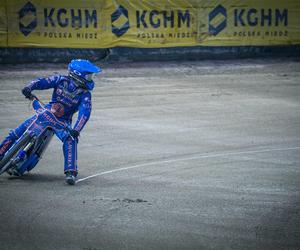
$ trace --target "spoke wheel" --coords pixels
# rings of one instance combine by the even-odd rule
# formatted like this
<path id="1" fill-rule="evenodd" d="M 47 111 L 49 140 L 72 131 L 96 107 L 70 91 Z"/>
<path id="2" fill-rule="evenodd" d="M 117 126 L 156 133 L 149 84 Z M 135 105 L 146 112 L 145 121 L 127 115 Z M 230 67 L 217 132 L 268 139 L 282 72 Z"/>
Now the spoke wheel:
<path id="1" fill-rule="evenodd" d="M 0 166 L 0 175 L 4 172 L 6 171 L 13 166 L 14 166 L 14 161 L 13 157 L 22 149 L 26 146 L 28 142 L 30 142 L 32 138 L 30 135 L 31 134 L 26 133 L 26 134 L 22 136 L 16 144 L 7 152 L 2 160 L 1 159 Z"/>

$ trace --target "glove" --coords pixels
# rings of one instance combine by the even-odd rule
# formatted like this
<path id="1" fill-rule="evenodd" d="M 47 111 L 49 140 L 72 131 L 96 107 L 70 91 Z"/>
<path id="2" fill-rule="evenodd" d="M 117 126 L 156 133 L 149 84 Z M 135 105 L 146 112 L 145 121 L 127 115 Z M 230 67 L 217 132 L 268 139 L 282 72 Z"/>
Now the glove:
<path id="1" fill-rule="evenodd" d="M 80 134 L 81 133 L 76 130 L 75 129 L 71 129 L 69 132 L 70 135 L 75 139 L 79 137 Z"/>
<path id="2" fill-rule="evenodd" d="M 31 93 L 31 89 L 28 87 L 26 87 L 22 89 L 22 94 L 28 99 L 30 99 L 32 95 Z"/>

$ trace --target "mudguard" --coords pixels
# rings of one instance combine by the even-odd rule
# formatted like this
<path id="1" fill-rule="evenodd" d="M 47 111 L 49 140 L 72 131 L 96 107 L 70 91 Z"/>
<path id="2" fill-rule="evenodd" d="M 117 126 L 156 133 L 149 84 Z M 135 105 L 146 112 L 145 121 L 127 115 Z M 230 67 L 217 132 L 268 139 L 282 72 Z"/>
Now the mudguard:
<path id="1" fill-rule="evenodd" d="M 44 131 L 43 134 L 38 137 L 33 150 L 32 152 L 36 154 L 41 158 L 41 157 L 48 146 L 54 134 L 54 131 L 52 129 L 48 129 Z"/>

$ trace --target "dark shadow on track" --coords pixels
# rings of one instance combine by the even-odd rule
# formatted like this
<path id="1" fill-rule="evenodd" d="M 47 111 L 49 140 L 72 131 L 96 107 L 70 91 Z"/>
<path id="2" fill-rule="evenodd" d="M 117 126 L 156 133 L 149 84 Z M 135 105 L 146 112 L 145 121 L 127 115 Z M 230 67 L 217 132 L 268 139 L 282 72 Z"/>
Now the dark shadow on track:
<path id="1" fill-rule="evenodd" d="M 33 182 L 37 183 L 52 182 L 60 182 L 64 181 L 64 176 L 62 175 L 41 174 L 40 174 L 26 174 L 20 177 L 13 177 L 7 176 L 7 180 L 12 181 L 18 181 Z"/>

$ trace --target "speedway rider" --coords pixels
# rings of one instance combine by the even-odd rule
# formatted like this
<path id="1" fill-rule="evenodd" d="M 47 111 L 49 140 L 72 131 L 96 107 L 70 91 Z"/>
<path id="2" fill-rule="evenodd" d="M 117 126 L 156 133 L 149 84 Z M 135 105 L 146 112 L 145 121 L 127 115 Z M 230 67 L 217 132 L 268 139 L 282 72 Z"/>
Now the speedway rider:
<path id="1" fill-rule="evenodd" d="M 101 72 L 101 69 L 87 60 L 77 59 L 71 61 L 68 67 L 68 76 L 57 75 L 46 78 L 39 78 L 31 82 L 22 89 L 22 92 L 25 97 L 30 99 L 32 90 L 42 90 L 52 88 L 54 88 L 51 101 L 44 107 L 51 110 L 60 121 L 65 122 L 70 126 L 72 122 L 72 116 L 79 110 L 78 118 L 73 128 L 69 133 L 56 133 L 57 137 L 63 142 L 64 164 L 64 172 L 66 176 L 66 182 L 71 185 L 75 184 L 76 177 L 78 172 L 77 165 L 77 150 L 78 136 L 89 119 L 91 111 L 91 92 L 94 88 L 93 75 Z M 11 147 L 18 138 L 25 132 L 28 127 L 34 120 L 36 116 L 33 116 L 25 121 L 15 129 L 10 131 L 9 135 L 5 139 L 0 145 L 0 161 L 4 155 Z M 12 175 L 21 176 L 26 170 L 30 171 L 32 169 L 14 169 Z"/>

